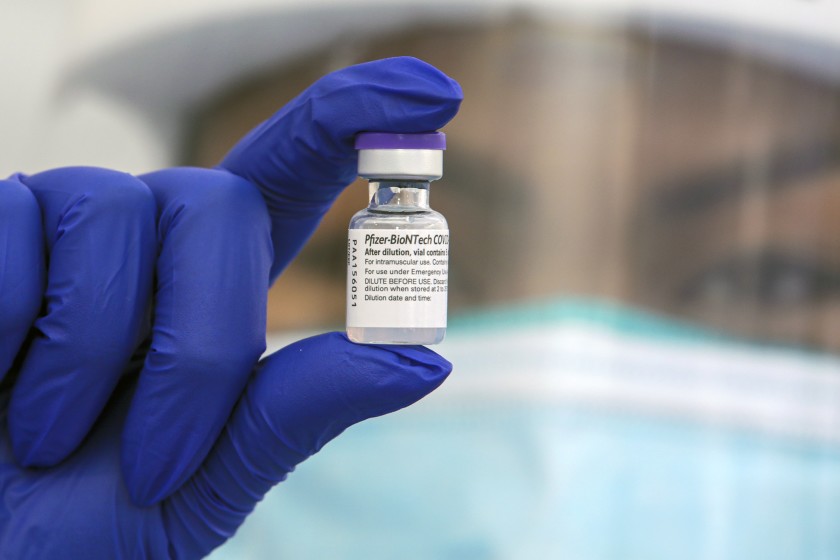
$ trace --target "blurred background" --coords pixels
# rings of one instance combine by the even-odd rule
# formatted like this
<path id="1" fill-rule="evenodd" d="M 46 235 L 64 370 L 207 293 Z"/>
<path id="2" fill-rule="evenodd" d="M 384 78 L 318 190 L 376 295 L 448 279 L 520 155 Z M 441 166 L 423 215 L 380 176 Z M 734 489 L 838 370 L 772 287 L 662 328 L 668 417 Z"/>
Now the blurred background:
<path id="1" fill-rule="evenodd" d="M 319 77 L 351 63 L 408 54 L 433 64 L 460 82 L 466 97 L 459 116 L 447 127 L 444 179 L 433 186 L 432 205 L 451 222 L 450 335 L 441 352 L 456 364 L 452 380 L 416 409 L 354 429 L 297 472 L 219 554 L 305 558 L 839 558 L 840 548 L 840 274 L 840 5 L 827 1 L 784 0 L 715 2 L 603 0 L 411 2 L 238 0 L 109 3 L 102 0 L 7 0 L 0 5 L 0 175 L 82 163 L 138 173 L 171 165 L 213 166 L 240 137 Z M 305 332 L 342 328 L 344 317 L 344 241 L 349 217 L 366 204 L 367 189 L 359 182 L 348 188 L 300 255 L 271 290 L 269 309 L 270 344 L 276 346 Z"/>

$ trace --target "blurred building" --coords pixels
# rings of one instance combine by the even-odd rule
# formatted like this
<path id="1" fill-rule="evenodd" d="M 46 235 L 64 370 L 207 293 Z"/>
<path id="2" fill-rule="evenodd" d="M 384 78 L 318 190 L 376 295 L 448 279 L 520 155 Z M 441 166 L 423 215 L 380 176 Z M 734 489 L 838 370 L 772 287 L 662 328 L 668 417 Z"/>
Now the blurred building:
<path id="1" fill-rule="evenodd" d="M 831 300 L 838 290 L 837 243 L 830 230 L 837 221 L 837 154 L 840 33 L 829 22 L 838 15 L 830 3 L 771 2 L 758 10 L 744 2 L 695 5 L 680 2 L 396 3 L 384 5 L 365 2 L 212 2 L 111 4 L 95 0 L 68 3 L 40 0 L 5 4 L 6 21 L 18 21 L 3 38 L 6 43 L 4 105 L 0 163 L 7 173 L 71 164 L 103 165 L 137 172 L 173 164 L 213 165 L 242 134 L 318 77 L 335 68 L 380 57 L 409 54 L 431 62 L 463 83 L 467 100 L 460 115 L 450 126 L 445 179 L 434 188 L 433 201 L 453 222 L 452 310 L 559 295 L 595 296 L 628 303 L 747 334 L 821 345 L 840 338 Z M 296 263 L 279 282 L 272 296 L 270 324 L 274 328 L 340 326 L 343 314 L 341 239 L 348 216 L 365 203 L 362 187 L 350 188 Z"/>

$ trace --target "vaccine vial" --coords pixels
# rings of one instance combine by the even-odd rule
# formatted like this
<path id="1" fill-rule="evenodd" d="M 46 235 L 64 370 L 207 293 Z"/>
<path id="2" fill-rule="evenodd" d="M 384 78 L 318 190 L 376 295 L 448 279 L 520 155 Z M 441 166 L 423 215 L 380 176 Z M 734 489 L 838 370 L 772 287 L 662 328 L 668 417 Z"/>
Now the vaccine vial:
<path id="1" fill-rule="evenodd" d="M 354 215 L 349 225 L 347 263 L 347 333 L 350 340 L 359 343 L 398 344 L 436 344 L 443 340 L 447 324 L 447 306 L 449 231 L 445 218 L 429 206 L 430 182 L 442 177 L 442 155 L 445 148 L 445 135 L 440 132 L 418 134 L 362 133 L 356 137 L 356 147 L 359 151 L 358 174 L 369 181 L 370 205 Z"/>

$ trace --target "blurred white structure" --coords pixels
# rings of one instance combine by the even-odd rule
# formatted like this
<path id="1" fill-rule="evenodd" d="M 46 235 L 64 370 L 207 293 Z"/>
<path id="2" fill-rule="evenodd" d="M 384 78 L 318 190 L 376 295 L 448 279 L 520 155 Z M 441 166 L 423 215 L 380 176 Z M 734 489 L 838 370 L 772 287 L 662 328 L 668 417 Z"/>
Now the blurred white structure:
<path id="1" fill-rule="evenodd" d="M 607 25 L 630 22 L 663 34 L 671 33 L 761 53 L 778 61 L 840 80 L 840 4 L 835 2 L 790 0 L 693 2 L 688 0 L 551 0 L 520 2 L 505 0 L 444 0 L 377 2 L 358 0 L 191 0 L 185 2 L 81 0 L 8 0 L 0 5 L 0 19 L 4 24 L 0 39 L 0 107 L 0 176 L 16 171 L 33 172 L 58 165 L 83 164 L 107 166 L 137 173 L 173 163 L 183 120 L 195 103 L 242 79 L 339 40 L 348 45 L 336 53 L 335 67 L 352 62 L 352 43 L 373 35 L 423 23 L 463 22 L 504 17 L 512 11 L 581 18 Z"/>

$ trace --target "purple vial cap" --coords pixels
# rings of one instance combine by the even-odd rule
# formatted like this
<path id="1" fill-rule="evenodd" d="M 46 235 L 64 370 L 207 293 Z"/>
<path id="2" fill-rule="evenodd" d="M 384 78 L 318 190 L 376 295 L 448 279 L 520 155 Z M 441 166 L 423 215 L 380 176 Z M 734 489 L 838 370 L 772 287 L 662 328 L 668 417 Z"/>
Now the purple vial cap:
<path id="1" fill-rule="evenodd" d="M 441 132 L 419 133 L 405 133 L 363 132 L 356 135 L 355 146 L 356 150 L 387 149 L 430 150 L 446 150 L 446 135 Z"/>

